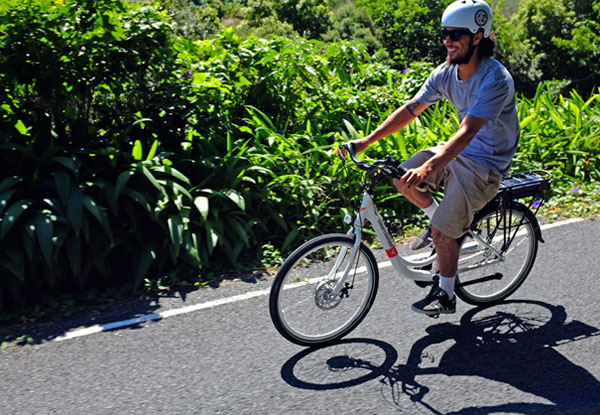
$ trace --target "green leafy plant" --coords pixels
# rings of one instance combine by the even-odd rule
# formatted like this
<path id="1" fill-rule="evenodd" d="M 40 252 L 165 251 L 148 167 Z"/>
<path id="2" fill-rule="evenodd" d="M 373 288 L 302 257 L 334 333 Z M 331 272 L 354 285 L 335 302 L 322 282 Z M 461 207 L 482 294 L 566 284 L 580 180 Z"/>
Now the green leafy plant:
<path id="1" fill-rule="evenodd" d="M 94 2 L 42 1 L 13 2 L 0 13 L 1 56 L 0 61 L 0 153 L 1 165 L 0 263 L 4 275 L 0 281 L 0 309 L 23 307 L 47 294 L 106 286 L 130 279 L 138 287 L 146 276 L 178 271 L 182 263 L 190 264 L 197 273 L 200 269 L 197 243 L 188 225 L 193 205 L 188 189 L 190 181 L 171 164 L 168 153 L 158 154 L 158 135 L 163 137 L 162 150 L 181 149 L 178 118 L 187 101 L 169 64 L 175 65 L 176 52 L 172 45 L 168 15 L 150 6 L 142 7 L 111 0 Z"/>
<path id="2" fill-rule="evenodd" d="M 365 44 L 339 40 L 332 43 L 296 38 L 240 39 L 232 29 L 224 29 L 212 40 L 194 41 L 176 36 L 169 13 L 152 5 L 135 5 L 118 1 L 28 0 L 6 3 L 0 14 L 0 310 L 23 308 L 47 295 L 101 289 L 119 284 L 155 290 L 190 280 L 201 285 L 226 269 L 274 264 L 305 239 L 324 232 L 339 231 L 344 215 L 350 212 L 347 201 L 356 195 L 356 179 L 347 176 L 333 152 L 337 144 L 368 134 L 394 110 L 411 98 L 434 66 L 430 63 L 413 63 L 398 70 L 390 67 L 382 54 L 372 55 Z M 599 179 L 598 95 L 562 94 L 550 84 L 542 84 L 530 98 L 517 97 L 522 136 L 513 169 L 543 168 L 552 170 L 566 205 L 580 206 L 588 200 L 571 201 L 566 190 L 577 186 L 598 192 L 591 184 Z M 377 158 L 387 153 L 403 160 L 419 150 L 453 136 L 459 121 L 453 106 L 440 101 L 403 130 L 369 148 L 366 156 Z M 381 208 L 386 219 L 418 212 L 394 191 L 391 183 L 380 182 Z M 429 17 L 430 8 L 414 11 Z"/>

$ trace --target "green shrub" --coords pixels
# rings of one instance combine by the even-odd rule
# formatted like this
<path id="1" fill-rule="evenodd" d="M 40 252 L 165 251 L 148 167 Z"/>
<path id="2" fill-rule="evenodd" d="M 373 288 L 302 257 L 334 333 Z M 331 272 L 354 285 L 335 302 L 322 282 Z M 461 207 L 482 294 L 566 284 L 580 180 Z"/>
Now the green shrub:
<path id="1" fill-rule="evenodd" d="M 555 184 L 569 187 L 568 183 L 579 181 L 600 181 L 600 132 L 597 127 L 600 120 L 600 95 L 594 94 L 586 99 L 573 90 L 568 98 L 561 95 L 554 96 L 547 85 L 541 83 L 533 99 L 523 98 L 519 103 L 519 118 L 522 130 L 520 148 L 515 158 L 515 169 L 538 168 L 552 170 L 556 179 Z"/>
<path id="2" fill-rule="evenodd" d="M 187 105 L 172 72 L 176 57 L 172 48 L 170 24 L 166 14 L 152 7 L 131 6 L 116 0 L 96 1 L 35 1 L 15 2 L 0 13 L 0 133 L 1 221 L 0 297 L 7 309 L 22 306 L 42 295 L 128 281 L 139 286 L 145 276 L 171 271 L 184 261 L 199 266 L 199 249 L 187 223 L 190 213 L 180 200 L 191 197 L 184 188 L 188 180 L 169 164 L 167 153 L 155 159 L 159 135 L 163 150 L 180 148 L 180 123 L 174 116 Z M 142 149 L 151 154 L 142 161 Z"/>

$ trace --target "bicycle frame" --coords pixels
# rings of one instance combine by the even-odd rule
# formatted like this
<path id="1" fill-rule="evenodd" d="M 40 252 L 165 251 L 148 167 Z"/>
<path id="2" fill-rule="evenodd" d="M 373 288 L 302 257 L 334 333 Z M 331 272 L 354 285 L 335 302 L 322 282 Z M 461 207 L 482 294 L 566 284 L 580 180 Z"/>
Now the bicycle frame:
<path id="1" fill-rule="evenodd" d="M 350 253 L 350 257 L 341 277 L 332 292 L 332 296 L 339 296 L 346 285 L 346 280 L 355 263 L 356 257 L 359 253 L 359 248 L 362 241 L 362 230 L 368 221 L 375 232 L 385 252 L 397 274 L 410 280 L 431 282 L 436 272 L 429 270 L 413 269 L 408 261 L 400 255 L 392 239 L 378 212 L 372 197 L 369 193 L 365 190 L 359 210 L 352 227 L 347 234 L 354 235 L 355 241 Z M 503 259 L 503 254 L 473 231 L 469 230 L 467 234 L 471 236 L 476 245 L 484 246 L 494 253 L 494 257 L 481 263 L 458 269 L 457 273 L 462 273 L 479 268 L 491 265 Z M 345 254 L 341 254 L 327 277 L 331 279 L 337 272 Z M 430 264 L 437 259 L 433 254 L 430 259 L 421 263 L 421 267 Z M 465 249 L 471 249 L 470 245 Z"/>

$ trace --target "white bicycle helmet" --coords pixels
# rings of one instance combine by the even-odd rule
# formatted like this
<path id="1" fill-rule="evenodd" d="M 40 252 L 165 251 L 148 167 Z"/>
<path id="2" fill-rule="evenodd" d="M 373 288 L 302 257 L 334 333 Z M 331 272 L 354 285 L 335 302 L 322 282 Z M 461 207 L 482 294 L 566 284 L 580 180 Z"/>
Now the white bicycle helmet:
<path id="1" fill-rule="evenodd" d="M 474 34 L 480 29 L 484 28 L 484 37 L 488 37 L 491 31 L 492 17 L 492 11 L 488 4 L 482 0 L 458 0 L 449 5 L 444 12 L 442 18 L 442 26 L 446 27 L 465 28 L 469 30 Z"/>

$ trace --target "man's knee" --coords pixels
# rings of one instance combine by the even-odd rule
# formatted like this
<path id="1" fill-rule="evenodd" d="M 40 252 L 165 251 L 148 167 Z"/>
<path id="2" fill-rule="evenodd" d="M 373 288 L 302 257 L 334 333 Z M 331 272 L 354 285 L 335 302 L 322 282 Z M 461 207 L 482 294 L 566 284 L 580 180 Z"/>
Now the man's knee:
<path id="1" fill-rule="evenodd" d="M 434 226 L 432 226 L 432 238 L 435 246 L 439 246 L 441 245 L 445 246 L 448 244 L 452 244 L 456 245 L 457 243 L 456 239 L 447 235 L 440 230 Z"/>
<path id="2" fill-rule="evenodd" d="M 417 198 L 422 198 L 427 197 L 423 195 L 430 195 L 429 191 L 420 189 L 413 186 L 412 188 L 408 186 L 404 183 L 397 179 L 393 179 L 393 183 L 397 191 L 402 194 L 408 197 Z"/>

